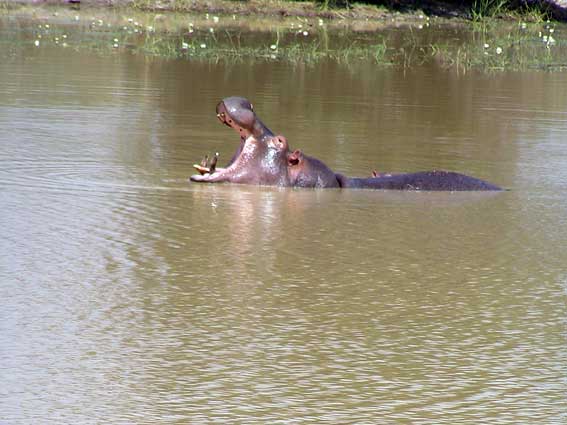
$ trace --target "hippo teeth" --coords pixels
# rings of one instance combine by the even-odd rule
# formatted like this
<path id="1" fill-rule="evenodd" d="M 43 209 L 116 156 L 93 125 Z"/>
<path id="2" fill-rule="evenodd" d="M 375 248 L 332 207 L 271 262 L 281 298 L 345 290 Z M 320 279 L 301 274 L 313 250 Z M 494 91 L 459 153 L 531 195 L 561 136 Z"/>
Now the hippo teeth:
<path id="1" fill-rule="evenodd" d="M 208 174 L 212 174 L 214 173 L 216 169 L 216 165 L 218 160 L 219 154 L 220 153 L 216 152 L 209 164 L 209 158 L 207 154 L 203 159 L 200 164 L 194 164 L 193 166 L 201 175 Z"/>
<path id="2" fill-rule="evenodd" d="M 211 161 L 209 168 L 209 173 L 211 174 L 215 172 L 217 161 L 220 153 L 216 152 L 212 160 Z"/>
<path id="3" fill-rule="evenodd" d="M 220 112 L 222 113 L 217 114 L 217 118 L 218 118 L 220 122 L 230 127 L 231 127 L 229 121 L 231 120 L 227 120 L 226 115 L 224 112 Z"/>
<path id="4" fill-rule="evenodd" d="M 210 173 L 210 169 L 207 167 L 203 166 L 199 164 L 193 164 L 193 166 L 201 175 L 208 174 Z"/>

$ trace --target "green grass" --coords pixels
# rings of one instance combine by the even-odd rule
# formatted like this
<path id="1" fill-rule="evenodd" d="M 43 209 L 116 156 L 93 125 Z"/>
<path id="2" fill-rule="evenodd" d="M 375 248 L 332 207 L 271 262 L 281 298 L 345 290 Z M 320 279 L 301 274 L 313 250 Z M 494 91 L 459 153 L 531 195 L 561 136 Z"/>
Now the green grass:
<path id="1" fill-rule="evenodd" d="M 378 44 L 370 46 L 355 46 L 347 48 L 333 49 L 323 49 L 318 41 L 314 41 L 302 43 L 276 44 L 268 44 L 257 46 L 245 46 L 227 43 L 220 43 L 212 38 L 203 38 L 198 41 L 185 41 L 181 39 L 150 37 L 142 43 L 131 49 L 136 53 L 169 58 L 182 58 L 213 61 L 214 62 L 236 62 L 244 60 L 261 61 L 280 61 L 292 63 L 300 63 L 314 64 L 326 60 L 335 61 L 342 64 L 346 64 L 358 62 L 371 62 L 378 65 L 384 65 L 389 63 L 386 57 L 386 44 Z"/>
<path id="2" fill-rule="evenodd" d="M 485 27 L 472 33 L 472 38 L 471 42 L 454 45 L 446 44 L 430 45 L 430 51 L 433 58 L 447 68 L 451 68 L 461 71 L 476 69 L 488 71 L 527 70 L 531 69 L 548 70 L 563 70 L 567 64 L 567 43 L 557 37 L 554 27 L 549 24 L 539 25 L 520 23 L 506 30 Z"/>
<path id="3" fill-rule="evenodd" d="M 508 10 L 509 8 L 510 1 L 506 0 L 474 0 L 471 9 L 471 16 L 473 21 L 479 21 L 488 18 L 493 18 L 502 14 Z"/>

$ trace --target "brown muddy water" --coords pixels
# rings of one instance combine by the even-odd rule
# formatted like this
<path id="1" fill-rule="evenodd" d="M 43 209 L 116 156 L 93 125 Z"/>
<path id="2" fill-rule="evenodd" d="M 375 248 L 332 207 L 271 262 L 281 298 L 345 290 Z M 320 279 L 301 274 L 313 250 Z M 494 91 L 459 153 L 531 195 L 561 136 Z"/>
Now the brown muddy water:
<path id="1" fill-rule="evenodd" d="M 457 73 L 432 64 L 406 69 L 362 63 L 351 66 L 330 61 L 310 65 L 249 60 L 234 64 L 152 58 L 118 50 L 104 53 L 33 44 L 33 38 L 4 20 L 0 33 L 0 422 L 4 424 L 152 423 L 262 423 L 563 424 L 567 422 L 566 330 L 567 264 L 567 74 L 539 72 Z M 194 161 L 217 150 L 226 161 L 238 145 L 234 134 L 215 119 L 214 107 L 221 98 L 231 95 L 248 96 L 265 123 L 296 146 L 347 175 L 369 175 L 371 171 L 453 170 L 483 178 L 511 190 L 497 194 L 314 190 L 195 184 L 188 181 Z"/>

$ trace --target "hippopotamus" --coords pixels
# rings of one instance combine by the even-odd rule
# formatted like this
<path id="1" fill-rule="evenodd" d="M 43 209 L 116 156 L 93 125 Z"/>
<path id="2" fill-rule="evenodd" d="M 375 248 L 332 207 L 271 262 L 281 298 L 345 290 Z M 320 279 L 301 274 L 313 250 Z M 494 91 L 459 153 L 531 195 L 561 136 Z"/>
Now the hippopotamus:
<path id="1" fill-rule="evenodd" d="M 381 174 L 374 171 L 370 177 L 348 177 L 333 171 L 321 161 L 305 154 L 300 150 L 291 150 L 285 136 L 275 135 L 257 116 L 251 103 L 243 97 L 227 97 L 217 104 L 216 109 L 218 119 L 238 133 L 240 137 L 240 144 L 236 152 L 225 168 L 216 168 L 217 153 L 209 165 L 206 159 L 195 167 L 200 173 L 190 177 L 191 181 L 213 183 L 224 182 L 248 184 L 312 188 L 388 189 L 394 190 L 457 191 L 497 191 L 502 189 L 498 186 L 479 179 L 455 172 L 434 170 L 411 173 L 391 174 Z"/>

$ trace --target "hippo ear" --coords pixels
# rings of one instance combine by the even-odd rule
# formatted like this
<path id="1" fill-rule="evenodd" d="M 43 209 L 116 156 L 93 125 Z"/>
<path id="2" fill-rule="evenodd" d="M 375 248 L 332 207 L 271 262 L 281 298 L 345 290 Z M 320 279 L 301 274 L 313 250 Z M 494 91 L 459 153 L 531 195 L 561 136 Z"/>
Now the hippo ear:
<path id="1" fill-rule="evenodd" d="M 298 165 L 301 159 L 303 154 L 302 153 L 300 150 L 295 150 L 295 151 L 289 154 L 288 157 L 288 164 L 291 165 Z"/>

